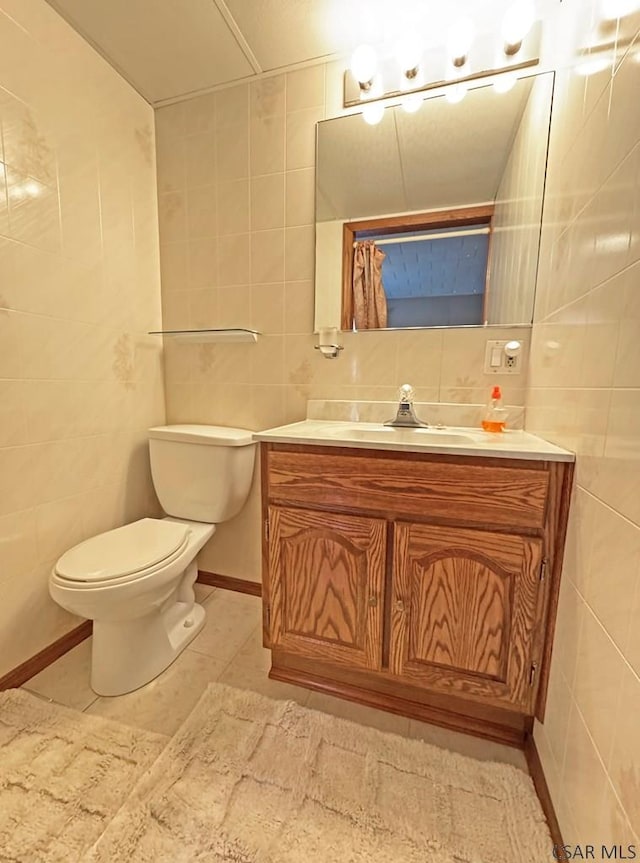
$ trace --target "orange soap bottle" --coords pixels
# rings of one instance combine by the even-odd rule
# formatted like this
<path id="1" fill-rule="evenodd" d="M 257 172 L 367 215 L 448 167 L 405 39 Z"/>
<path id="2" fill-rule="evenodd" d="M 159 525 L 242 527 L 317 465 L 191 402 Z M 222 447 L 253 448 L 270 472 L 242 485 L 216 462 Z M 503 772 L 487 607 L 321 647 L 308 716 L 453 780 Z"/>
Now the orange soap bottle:
<path id="1" fill-rule="evenodd" d="M 485 416 L 481 424 L 484 431 L 496 433 L 505 430 L 507 410 L 502 406 L 502 396 L 500 386 L 494 386 L 492 390 L 490 402 L 487 406 Z"/>

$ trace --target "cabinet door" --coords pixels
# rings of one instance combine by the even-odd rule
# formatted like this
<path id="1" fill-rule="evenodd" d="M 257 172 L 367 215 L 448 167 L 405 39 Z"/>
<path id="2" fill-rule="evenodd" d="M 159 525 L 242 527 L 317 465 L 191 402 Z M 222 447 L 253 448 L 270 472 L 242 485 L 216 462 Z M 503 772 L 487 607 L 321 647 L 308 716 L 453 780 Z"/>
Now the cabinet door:
<path id="1" fill-rule="evenodd" d="M 386 525 L 383 520 L 331 513 L 272 507 L 269 511 L 270 537 L 269 546 L 271 649 L 282 649 L 301 656 L 326 660 L 353 667 L 379 669 L 381 664 L 382 624 L 382 597 L 385 569 Z"/>
<path id="2" fill-rule="evenodd" d="M 490 703 L 528 712 L 532 706 L 536 680 L 534 645 L 540 588 L 542 540 L 485 531 L 397 523 L 395 537 L 391 619 L 390 670 L 411 683 L 425 685 L 435 691 L 465 695 Z"/>

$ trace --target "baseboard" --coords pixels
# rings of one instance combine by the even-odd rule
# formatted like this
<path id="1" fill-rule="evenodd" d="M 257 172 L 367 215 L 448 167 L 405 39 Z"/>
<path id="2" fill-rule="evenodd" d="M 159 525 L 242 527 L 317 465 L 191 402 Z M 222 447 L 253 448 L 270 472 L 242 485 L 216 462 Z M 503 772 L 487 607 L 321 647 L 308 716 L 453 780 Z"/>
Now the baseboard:
<path id="1" fill-rule="evenodd" d="M 537 748 L 532 734 L 528 734 L 525 740 L 524 752 L 531 777 L 548 825 L 552 840 L 554 846 L 562 847 L 564 844 L 559 823 L 555 811 Z"/>
<path id="2" fill-rule="evenodd" d="M 200 570 L 199 569 L 198 574 L 197 582 L 211 586 L 224 589 L 257 596 L 262 596 L 262 588 L 261 583 L 232 577 Z"/>
<path id="3" fill-rule="evenodd" d="M 84 622 L 0 678 L 0 691 L 21 686 L 91 635 L 92 631 L 92 620 Z"/>

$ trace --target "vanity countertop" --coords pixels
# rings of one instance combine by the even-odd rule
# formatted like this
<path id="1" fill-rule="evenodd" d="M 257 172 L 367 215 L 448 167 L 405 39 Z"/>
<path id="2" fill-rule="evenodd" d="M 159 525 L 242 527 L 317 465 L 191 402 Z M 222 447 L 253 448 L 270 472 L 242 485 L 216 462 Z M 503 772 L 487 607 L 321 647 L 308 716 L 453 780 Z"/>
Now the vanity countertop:
<path id="1" fill-rule="evenodd" d="M 405 429 L 390 427 L 377 423 L 316 420 L 306 420 L 265 430 L 253 434 L 253 440 L 274 443 L 300 444 L 441 454 L 516 459 L 572 462 L 576 459 L 573 453 L 532 434 L 518 430 L 507 430 L 498 434 L 487 433 L 479 429 L 462 427 L 430 428 L 411 428 Z"/>

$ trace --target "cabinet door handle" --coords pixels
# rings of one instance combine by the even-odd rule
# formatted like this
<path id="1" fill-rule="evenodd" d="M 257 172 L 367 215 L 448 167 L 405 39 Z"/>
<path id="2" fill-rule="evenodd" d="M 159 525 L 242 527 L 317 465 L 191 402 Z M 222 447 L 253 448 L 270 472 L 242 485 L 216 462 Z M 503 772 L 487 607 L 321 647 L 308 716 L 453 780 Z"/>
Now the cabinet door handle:
<path id="1" fill-rule="evenodd" d="M 399 612 L 404 613 L 405 609 L 405 605 L 403 601 L 398 599 L 395 603 L 395 610 Z"/>
<path id="2" fill-rule="evenodd" d="M 369 607 L 376 607 L 378 603 L 378 597 L 373 595 L 369 597 L 368 602 Z"/>

